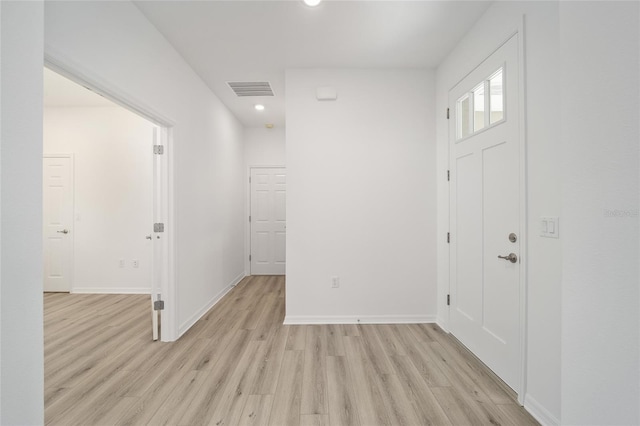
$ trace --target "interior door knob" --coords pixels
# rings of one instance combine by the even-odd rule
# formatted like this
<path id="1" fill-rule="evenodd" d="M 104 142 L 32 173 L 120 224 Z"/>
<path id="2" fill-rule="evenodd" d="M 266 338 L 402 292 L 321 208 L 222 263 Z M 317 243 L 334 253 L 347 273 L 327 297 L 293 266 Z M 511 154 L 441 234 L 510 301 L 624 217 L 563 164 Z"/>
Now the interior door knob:
<path id="1" fill-rule="evenodd" d="M 509 255 L 505 256 L 498 255 L 498 258 L 508 260 L 512 263 L 516 263 L 518 260 L 518 258 L 516 254 L 514 253 L 510 253 Z"/>
<path id="2" fill-rule="evenodd" d="M 63 230 L 59 230 L 55 232 L 59 233 L 68 234 L 69 232 L 69 230 L 65 229 Z"/>

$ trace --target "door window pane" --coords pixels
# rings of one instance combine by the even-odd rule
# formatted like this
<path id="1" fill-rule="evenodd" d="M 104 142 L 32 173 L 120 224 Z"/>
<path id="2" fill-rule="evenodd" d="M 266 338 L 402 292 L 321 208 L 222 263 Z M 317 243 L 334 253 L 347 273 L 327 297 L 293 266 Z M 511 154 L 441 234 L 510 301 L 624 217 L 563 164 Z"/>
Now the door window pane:
<path id="1" fill-rule="evenodd" d="M 458 132 L 458 139 L 466 137 L 470 134 L 470 98 L 467 94 L 457 102 Z"/>
<path id="2" fill-rule="evenodd" d="M 489 80 L 490 92 L 490 124 L 496 123 L 504 118 L 504 107 L 503 84 L 503 70 L 501 69 L 493 75 Z"/>
<path id="3" fill-rule="evenodd" d="M 484 82 L 473 90 L 473 100 L 474 110 L 473 121 L 474 127 L 473 125 L 474 132 L 481 130 L 485 127 L 485 87 Z"/>
<path id="4" fill-rule="evenodd" d="M 500 68 L 458 99 L 455 110 L 456 116 L 456 140 L 460 140 L 500 123 L 505 119 L 504 69 Z"/>

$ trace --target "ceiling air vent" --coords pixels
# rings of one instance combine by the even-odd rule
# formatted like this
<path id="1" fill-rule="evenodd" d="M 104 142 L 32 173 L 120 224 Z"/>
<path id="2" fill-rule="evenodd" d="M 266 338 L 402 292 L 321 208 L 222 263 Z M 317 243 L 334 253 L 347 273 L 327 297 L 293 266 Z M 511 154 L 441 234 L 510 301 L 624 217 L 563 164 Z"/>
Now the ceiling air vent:
<path id="1" fill-rule="evenodd" d="M 272 89 L 269 82 L 226 82 L 229 86 L 234 92 L 238 97 L 265 96 L 274 96 Z"/>

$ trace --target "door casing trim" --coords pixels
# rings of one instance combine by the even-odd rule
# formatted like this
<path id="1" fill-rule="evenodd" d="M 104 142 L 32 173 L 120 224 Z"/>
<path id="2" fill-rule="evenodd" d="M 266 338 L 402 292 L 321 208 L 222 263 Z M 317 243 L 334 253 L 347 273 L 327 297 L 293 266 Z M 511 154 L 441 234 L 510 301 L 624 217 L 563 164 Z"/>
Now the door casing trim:
<path id="1" fill-rule="evenodd" d="M 144 102 L 134 97 L 111 82 L 107 81 L 95 72 L 81 65 L 58 50 L 45 42 L 44 51 L 44 66 L 87 88 L 155 124 L 160 127 L 160 139 L 165 146 L 163 165 L 165 166 L 166 184 L 163 189 L 163 200 L 158 209 L 159 216 L 163 218 L 165 225 L 165 238 L 161 239 L 163 243 L 164 261 L 162 269 L 162 295 L 165 300 L 165 308 L 161 315 L 161 342 L 172 342 L 179 338 L 177 319 L 178 294 L 177 289 L 177 229 L 176 210 L 175 206 L 176 192 L 174 181 L 174 173 L 173 129 L 175 121 L 163 115 Z M 154 175 L 154 192 L 157 183 Z M 161 260 L 154 259 L 154 263 Z"/>

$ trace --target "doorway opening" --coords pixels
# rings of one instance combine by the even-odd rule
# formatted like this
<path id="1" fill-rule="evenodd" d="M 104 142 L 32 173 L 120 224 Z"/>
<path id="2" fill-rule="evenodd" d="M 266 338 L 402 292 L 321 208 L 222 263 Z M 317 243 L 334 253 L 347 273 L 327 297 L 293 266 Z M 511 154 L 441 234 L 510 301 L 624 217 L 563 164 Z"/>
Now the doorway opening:
<path id="1" fill-rule="evenodd" d="M 250 189 L 250 214 L 249 218 L 250 240 L 250 254 L 249 258 L 251 275 L 285 275 L 286 263 L 286 169 L 282 167 L 251 167 L 249 183 Z"/>
<path id="2" fill-rule="evenodd" d="M 43 211 L 44 291 L 109 294 L 149 294 L 153 340 L 172 341 L 176 339 L 174 282 L 171 278 L 173 237 L 169 214 L 172 200 L 170 189 L 170 124 L 151 117 L 108 94 L 109 90 L 99 89 L 86 78 L 67 71 L 58 64 L 45 61 L 44 78 L 45 83 L 43 157 Z"/>

